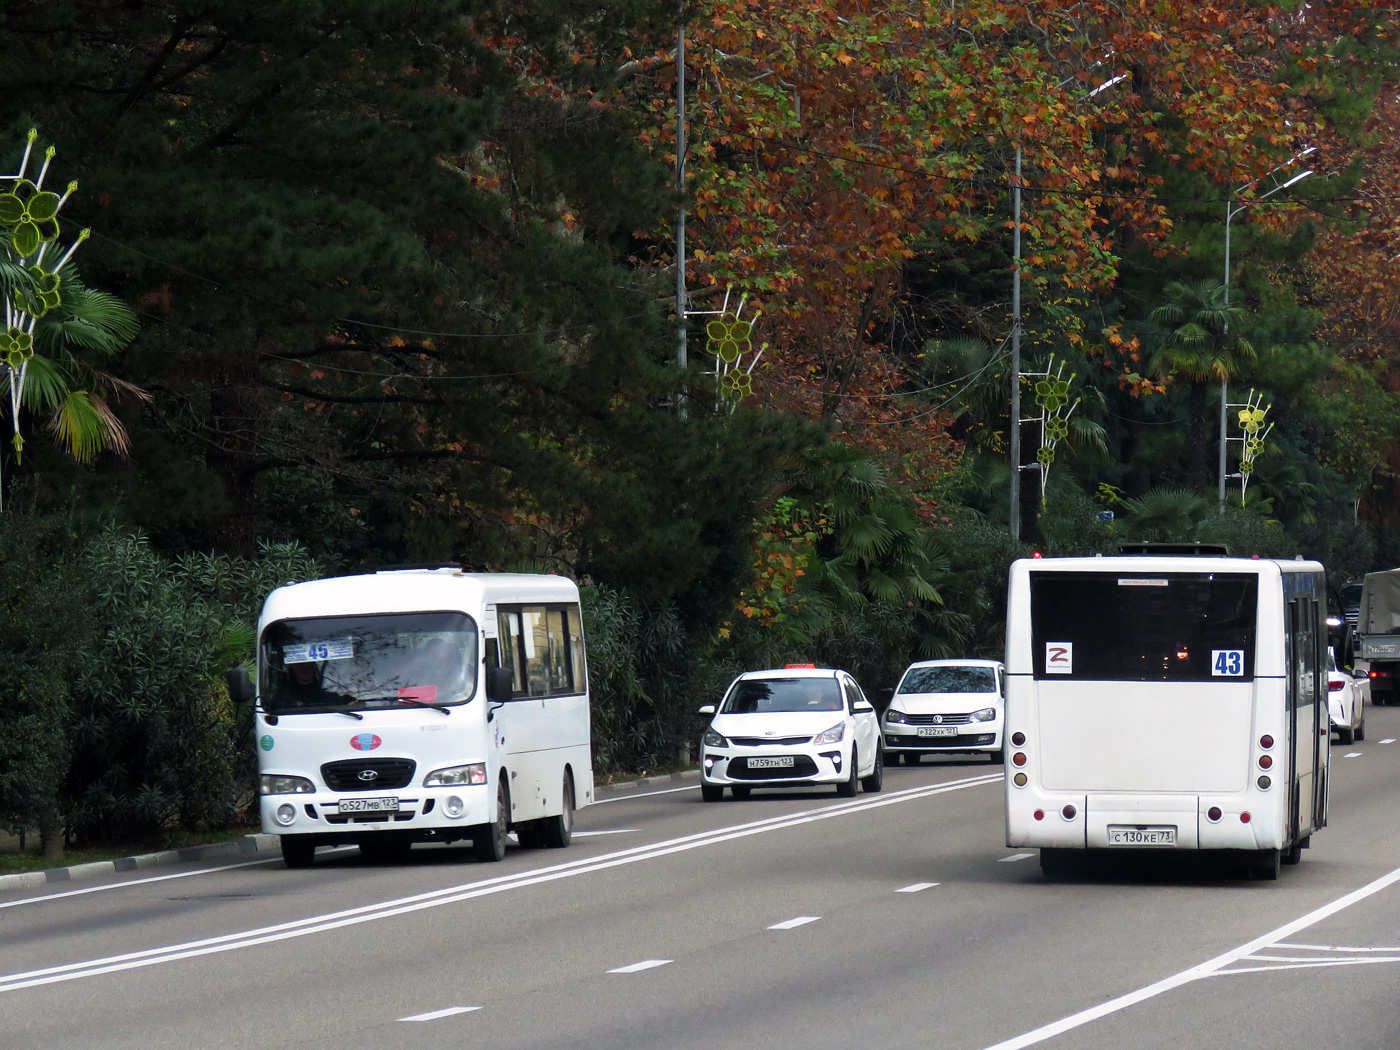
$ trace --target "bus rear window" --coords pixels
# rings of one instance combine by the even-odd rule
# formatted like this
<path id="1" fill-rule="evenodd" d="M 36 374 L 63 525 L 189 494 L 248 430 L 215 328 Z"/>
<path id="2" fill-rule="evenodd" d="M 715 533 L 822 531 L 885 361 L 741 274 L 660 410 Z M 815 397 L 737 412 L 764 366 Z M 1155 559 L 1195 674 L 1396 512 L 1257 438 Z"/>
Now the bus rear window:
<path id="1" fill-rule="evenodd" d="M 1201 573 L 1032 572 L 1031 577 L 1032 656 L 1035 678 L 1111 681 L 1225 681 L 1253 679 L 1258 583 L 1253 574 Z"/>

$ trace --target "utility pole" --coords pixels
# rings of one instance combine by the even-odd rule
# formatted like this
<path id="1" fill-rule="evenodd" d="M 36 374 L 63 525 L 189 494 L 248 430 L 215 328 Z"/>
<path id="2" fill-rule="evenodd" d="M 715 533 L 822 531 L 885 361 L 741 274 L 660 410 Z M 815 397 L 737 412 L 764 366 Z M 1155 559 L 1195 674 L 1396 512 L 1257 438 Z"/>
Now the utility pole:
<path id="1" fill-rule="evenodd" d="M 687 366 L 687 344 L 686 239 L 686 145 L 684 0 L 680 0 L 677 42 L 677 110 L 676 141 L 676 184 L 678 195 L 678 210 L 676 228 L 676 313 L 678 327 L 676 361 L 682 372 Z"/>
<path id="2" fill-rule="evenodd" d="M 1015 180 L 1013 186 L 1013 274 L 1011 352 L 1011 396 L 1009 452 L 1010 468 L 1009 495 L 1010 533 L 1013 540 L 1019 540 L 1021 529 L 1021 443 L 1020 439 L 1021 393 L 1021 202 L 1022 148 L 1018 145 L 1016 152 Z"/>

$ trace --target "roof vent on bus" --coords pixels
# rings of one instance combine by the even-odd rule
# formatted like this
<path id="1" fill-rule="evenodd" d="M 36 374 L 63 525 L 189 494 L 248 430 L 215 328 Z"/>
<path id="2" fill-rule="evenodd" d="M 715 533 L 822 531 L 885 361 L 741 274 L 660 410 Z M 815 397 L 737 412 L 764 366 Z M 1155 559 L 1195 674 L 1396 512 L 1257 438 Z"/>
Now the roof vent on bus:
<path id="1" fill-rule="evenodd" d="M 1125 555 L 1167 555 L 1190 556 L 1229 556 L 1228 547 L 1224 544 L 1201 542 L 1138 542 L 1119 544 L 1119 553 Z"/>
<path id="2" fill-rule="evenodd" d="M 403 571 L 446 570 L 461 572 L 465 571 L 461 563 L 451 563 L 432 562 L 428 563 L 417 563 L 395 564 L 377 567 L 374 571 L 378 573 Z"/>

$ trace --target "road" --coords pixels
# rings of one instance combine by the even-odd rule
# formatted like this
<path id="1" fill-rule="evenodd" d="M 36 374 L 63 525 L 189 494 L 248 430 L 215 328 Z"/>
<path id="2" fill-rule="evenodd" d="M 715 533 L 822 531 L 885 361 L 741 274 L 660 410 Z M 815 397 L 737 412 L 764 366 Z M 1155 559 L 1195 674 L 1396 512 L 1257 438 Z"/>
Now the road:
<path id="1" fill-rule="evenodd" d="M 699 1050 L 920 1048 L 924 1050 L 1056 1050 L 1386 1048 L 1400 1047 L 1400 708 L 1372 708 L 1366 743 L 1333 746 L 1331 824 L 1278 883 L 1252 881 L 1175 854 L 1148 865 L 1096 865 L 1063 882 L 1045 881 L 1035 857 L 1003 846 L 1000 767 L 949 759 L 887 770 L 884 792 L 842 801 L 829 792 L 760 793 L 747 800 L 702 804 L 697 786 L 612 798 L 580 812 L 576 842 L 566 851 L 511 850 L 501 865 L 475 863 L 466 848 L 418 848 L 404 864 L 367 864 L 354 849 L 321 852 L 314 869 L 291 872 L 272 859 L 134 872 L 105 881 L 0 895 L 0 1046 L 8 1050 L 149 1050 L 153 1047 L 442 1050 Z"/>

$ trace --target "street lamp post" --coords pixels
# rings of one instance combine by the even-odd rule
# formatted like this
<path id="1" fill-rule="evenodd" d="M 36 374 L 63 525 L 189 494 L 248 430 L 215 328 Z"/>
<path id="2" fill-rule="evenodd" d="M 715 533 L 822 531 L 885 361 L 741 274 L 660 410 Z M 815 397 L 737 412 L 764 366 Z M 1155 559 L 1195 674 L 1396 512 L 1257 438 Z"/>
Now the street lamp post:
<path id="1" fill-rule="evenodd" d="M 1222 334 L 1228 334 L 1229 318 L 1228 314 L 1231 271 L 1230 258 L 1230 235 L 1232 219 L 1252 204 L 1257 203 L 1299 182 L 1313 174 L 1313 168 L 1301 172 L 1256 198 L 1234 204 L 1235 195 L 1255 184 L 1258 180 L 1244 184 L 1227 198 L 1227 211 L 1225 227 L 1223 297 L 1227 313 L 1222 330 Z M 1228 380 L 1222 378 L 1221 387 L 1219 436 L 1218 477 L 1218 513 L 1224 514 L 1226 496 L 1228 392 Z M 1308 147 L 1269 173 L 1272 174 L 1290 166 L 1315 151 L 1316 147 Z"/>

